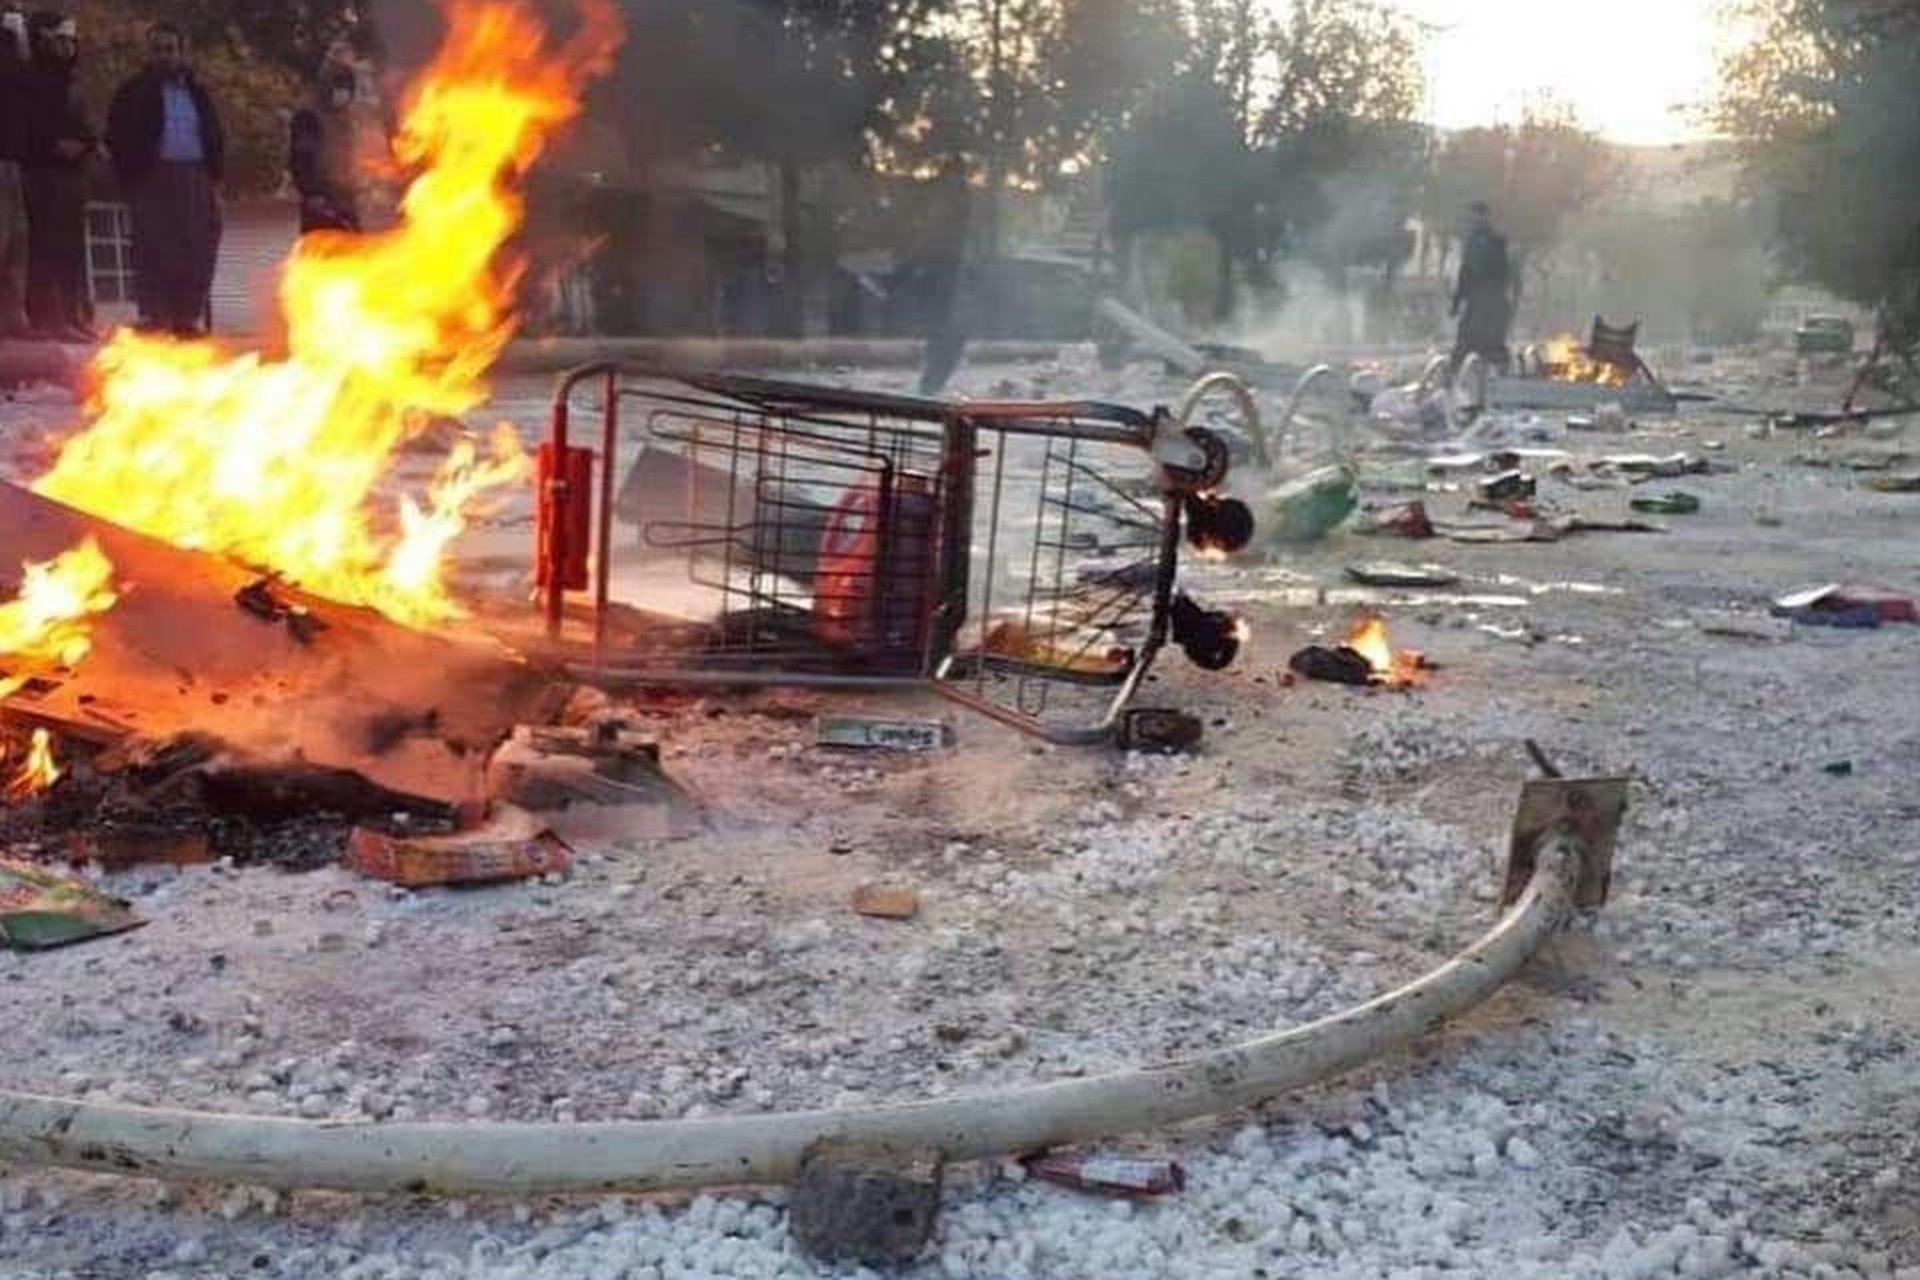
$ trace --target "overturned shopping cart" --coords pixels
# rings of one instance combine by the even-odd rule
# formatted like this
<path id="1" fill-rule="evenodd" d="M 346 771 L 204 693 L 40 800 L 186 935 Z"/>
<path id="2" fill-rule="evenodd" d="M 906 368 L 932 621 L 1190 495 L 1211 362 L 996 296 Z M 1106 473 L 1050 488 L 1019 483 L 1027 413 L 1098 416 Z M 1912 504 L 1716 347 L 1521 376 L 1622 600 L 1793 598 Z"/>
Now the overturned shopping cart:
<path id="1" fill-rule="evenodd" d="M 1211 555 L 1238 548 L 1253 532 L 1245 507 L 1216 495 L 1230 465 L 1223 441 L 1161 413 L 1090 403 L 954 403 L 724 375 L 676 375 L 599 365 L 567 374 L 556 391 L 551 439 L 541 448 L 538 573 L 550 638 L 578 646 L 582 676 L 603 683 L 684 687 L 707 685 L 932 686 L 959 702 L 1056 742 L 1097 742 L 1119 729 L 1162 648 L 1170 639 L 1206 668 L 1228 666 L 1240 647 L 1237 621 L 1194 604 L 1177 584 L 1183 545 Z M 575 444 L 573 418 L 597 391 L 598 450 Z"/>

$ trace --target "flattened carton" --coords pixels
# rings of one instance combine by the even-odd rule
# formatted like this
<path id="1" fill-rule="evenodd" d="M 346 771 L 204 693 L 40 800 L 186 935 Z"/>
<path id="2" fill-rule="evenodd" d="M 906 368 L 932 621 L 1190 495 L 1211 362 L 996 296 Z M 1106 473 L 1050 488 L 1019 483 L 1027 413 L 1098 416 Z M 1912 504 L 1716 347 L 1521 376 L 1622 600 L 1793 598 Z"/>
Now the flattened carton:
<path id="1" fill-rule="evenodd" d="M 572 862 L 571 850 L 540 821 L 523 810 L 501 804 L 487 821 L 475 829 L 440 836 L 402 837 L 358 827 L 350 836 L 345 865 L 362 875 L 412 889 L 454 885 L 488 884 L 569 872 Z"/>
<path id="2" fill-rule="evenodd" d="M 25 951 L 50 949 L 131 930 L 147 923 L 131 911 L 128 903 L 104 894 L 81 878 L 20 861 L 0 859 L 0 946 Z"/>
<path id="3" fill-rule="evenodd" d="M 929 721 L 886 720 L 847 716 L 821 716 L 816 722 L 816 741 L 818 745 L 841 748 L 927 752 L 938 750 L 950 744 L 950 732 L 945 724 Z"/>

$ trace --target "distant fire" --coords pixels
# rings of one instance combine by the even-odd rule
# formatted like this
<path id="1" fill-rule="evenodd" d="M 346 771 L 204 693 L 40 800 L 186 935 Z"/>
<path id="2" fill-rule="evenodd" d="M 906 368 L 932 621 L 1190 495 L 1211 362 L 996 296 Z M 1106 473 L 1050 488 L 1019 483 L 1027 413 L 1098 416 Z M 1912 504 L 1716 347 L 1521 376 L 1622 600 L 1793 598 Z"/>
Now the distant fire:
<path id="1" fill-rule="evenodd" d="M 23 761 L 6 782 L 3 794 L 7 802 L 19 804 L 50 789 L 64 775 L 57 763 L 53 749 L 51 735 L 43 728 L 34 730 Z"/>
<path id="2" fill-rule="evenodd" d="M 1377 615 L 1366 615 L 1358 620 L 1345 642 L 1345 646 L 1365 659 L 1373 673 L 1372 684 L 1398 688 L 1423 684 L 1427 667 L 1423 654 L 1407 650 L 1397 651 L 1392 647 L 1384 619 Z"/>
<path id="3" fill-rule="evenodd" d="M 1561 335 L 1546 343 L 1541 360 L 1544 371 L 1553 380 L 1607 386 L 1624 386 L 1630 379 L 1630 371 L 1614 364 L 1594 360 L 1576 338 L 1570 335 Z"/>
<path id="4" fill-rule="evenodd" d="M 550 36 L 529 0 L 447 0 L 444 45 L 410 89 L 392 149 L 410 178 L 396 227 L 370 235 L 318 234 L 302 238 L 281 275 L 278 300 L 284 347 L 269 352 L 239 351 L 215 340 L 180 341 L 121 330 L 95 360 L 86 422 L 35 489 L 50 498 L 179 546 L 222 554 L 279 574 L 315 595 L 376 609 L 408 625 L 432 625 L 461 615 L 444 582 L 444 552 L 479 495 L 525 478 L 529 468 L 511 431 L 456 451 L 423 500 L 402 499 L 390 517 L 376 518 L 374 506 L 402 444 L 440 419 L 472 411 L 489 397 L 486 375 L 516 329 L 515 298 L 525 267 L 509 246 L 524 224 L 526 172 L 577 113 L 590 80 L 607 70 L 620 37 L 618 14 L 609 0 L 581 0 L 579 33 L 563 44 Z"/>
<path id="5" fill-rule="evenodd" d="M 114 607 L 118 598 L 112 583 L 113 567 L 97 543 L 90 538 L 46 563 L 25 563 L 18 597 L 0 605 L 0 697 L 12 696 L 35 674 L 59 668 L 76 668 L 92 648 L 92 618 Z"/>

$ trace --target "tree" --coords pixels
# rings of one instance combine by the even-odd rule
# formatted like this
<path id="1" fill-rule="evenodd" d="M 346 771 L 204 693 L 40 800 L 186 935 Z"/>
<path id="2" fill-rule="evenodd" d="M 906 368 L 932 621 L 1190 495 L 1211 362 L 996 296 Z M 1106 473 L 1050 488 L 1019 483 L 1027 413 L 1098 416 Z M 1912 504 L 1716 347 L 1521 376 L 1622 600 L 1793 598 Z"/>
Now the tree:
<path id="1" fill-rule="evenodd" d="M 1116 240 L 1145 231 L 1203 227 L 1217 244 L 1215 317 L 1225 320 L 1237 309 L 1236 276 L 1243 273 L 1264 284 L 1272 258 L 1287 253 L 1319 258 L 1338 280 L 1346 266 L 1402 245 L 1420 145 L 1411 123 L 1419 103 L 1421 83 L 1413 34 L 1397 13 L 1364 0 L 1294 0 L 1276 15 L 1266 0 L 1190 0 L 1185 14 L 1188 54 L 1166 88 L 1153 95 L 1115 148 L 1110 192 Z M 1361 210 L 1359 235 L 1322 237 L 1335 216 Z"/>
<path id="2" fill-rule="evenodd" d="M 1469 203 L 1481 199 L 1493 206 L 1496 220 L 1511 240 L 1522 263 L 1538 276 L 1550 271 L 1551 252 L 1560 241 L 1571 219 L 1614 189 L 1623 174 L 1617 152 L 1595 134 L 1581 126 L 1571 109 L 1548 100 L 1531 105 L 1517 128 L 1506 125 L 1465 130 L 1446 140 L 1435 157 L 1420 204 L 1427 225 L 1448 235 L 1461 224 Z"/>
<path id="3" fill-rule="evenodd" d="M 1920 335 L 1920 129 L 1920 6 L 1899 0 L 1746 0 L 1739 9 L 1756 30 L 1754 41 L 1727 59 L 1715 122 L 1738 143 L 1749 179 L 1775 204 L 1777 241 L 1788 270 L 1865 306 L 1878 309 L 1900 348 L 1910 351 Z"/>

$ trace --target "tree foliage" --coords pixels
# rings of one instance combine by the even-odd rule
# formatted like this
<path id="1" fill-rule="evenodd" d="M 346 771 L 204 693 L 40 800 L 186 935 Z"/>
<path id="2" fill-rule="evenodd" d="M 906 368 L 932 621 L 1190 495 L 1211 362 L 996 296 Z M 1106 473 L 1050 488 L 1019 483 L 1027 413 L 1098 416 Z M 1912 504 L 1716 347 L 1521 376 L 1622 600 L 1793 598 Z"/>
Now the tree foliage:
<path id="1" fill-rule="evenodd" d="M 1753 41 L 1730 56 L 1723 68 L 1724 91 L 1717 109 L 1717 124 L 1740 144 L 1749 177 L 1776 202 L 1778 242 L 1789 270 L 1864 305 L 1879 308 L 1915 294 L 1920 273 L 1920 76 L 1920 5 L 1904 0 L 1745 0 L 1740 10 L 1755 31 Z"/>
<path id="2" fill-rule="evenodd" d="M 1336 278 L 1363 261 L 1393 267 L 1408 254 L 1407 221 L 1424 151 L 1424 134 L 1414 124 L 1422 83 L 1413 36 L 1398 15 L 1363 0 L 1294 0 L 1282 9 L 1258 0 L 1187 0 L 1180 15 L 1187 49 L 1170 74 L 1148 92 L 1114 138 L 1108 193 L 1117 237 L 1204 227 L 1219 249 L 1217 317 L 1233 312 L 1235 268 L 1257 283 L 1268 283 L 1273 258 L 1290 253 L 1312 258 Z"/>
<path id="3" fill-rule="evenodd" d="M 1561 239 L 1571 219 L 1613 189 L 1623 174 L 1616 151 L 1581 125 L 1570 110 L 1549 102 L 1530 107 L 1517 127 L 1505 125 L 1467 129 L 1448 137 L 1434 157 L 1419 204 L 1427 226 L 1448 230 L 1459 226 L 1470 203 L 1483 199 L 1493 207 L 1496 220 L 1523 257 L 1540 263 Z"/>

